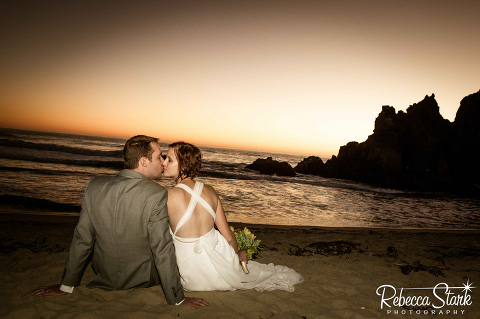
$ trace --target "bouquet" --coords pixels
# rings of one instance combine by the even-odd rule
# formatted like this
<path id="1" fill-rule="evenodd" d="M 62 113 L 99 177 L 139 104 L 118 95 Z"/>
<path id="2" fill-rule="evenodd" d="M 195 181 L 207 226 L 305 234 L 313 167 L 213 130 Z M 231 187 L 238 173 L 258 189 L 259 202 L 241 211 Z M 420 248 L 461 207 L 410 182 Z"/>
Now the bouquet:
<path id="1" fill-rule="evenodd" d="M 234 229 L 231 225 L 230 228 L 234 234 L 236 238 L 238 246 L 238 251 L 246 251 L 248 260 L 252 259 L 253 254 L 258 253 L 259 245 L 261 241 L 259 240 L 255 240 L 256 236 L 251 233 L 249 229 L 245 227 L 244 230 Z M 242 262 L 243 271 L 247 274 L 249 273 L 246 263 Z"/>

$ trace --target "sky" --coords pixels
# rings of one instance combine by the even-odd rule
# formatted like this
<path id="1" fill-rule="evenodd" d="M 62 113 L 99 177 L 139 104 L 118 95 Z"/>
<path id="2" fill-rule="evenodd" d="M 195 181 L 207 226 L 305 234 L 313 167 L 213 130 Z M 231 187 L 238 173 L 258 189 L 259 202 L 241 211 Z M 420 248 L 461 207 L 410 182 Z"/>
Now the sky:
<path id="1" fill-rule="evenodd" d="M 8 127 L 106 136 L 127 137 L 139 134 L 155 136 L 166 142 L 182 140 L 195 144 L 322 156 L 337 155 L 339 147 L 351 141 L 363 142 L 373 132 L 374 121 L 385 104 L 404 111 L 411 105 L 434 93 L 443 117 L 453 122 L 462 98 L 480 90 L 480 1 L 383 0 L 321 1 L 228 1 L 36 1 L 8 0 L 0 2 L 0 127 Z"/>

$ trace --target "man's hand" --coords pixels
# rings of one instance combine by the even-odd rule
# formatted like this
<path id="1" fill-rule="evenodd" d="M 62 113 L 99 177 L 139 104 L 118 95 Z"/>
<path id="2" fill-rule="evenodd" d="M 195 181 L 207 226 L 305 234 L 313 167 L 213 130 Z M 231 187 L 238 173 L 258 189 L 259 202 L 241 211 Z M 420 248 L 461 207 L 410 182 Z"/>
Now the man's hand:
<path id="1" fill-rule="evenodd" d="M 185 297 L 185 299 L 181 304 L 181 306 L 188 306 L 192 307 L 199 308 L 206 306 L 209 306 L 209 303 L 205 301 L 205 300 L 201 298 L 189 297 Z"/>
<path id="2" fill-rule="evenodd" d="M 53 285 L 38 287 L 40 288 L 35 289 L 32 294 L 34 296 L 58 296 L 68 294 L 65 292 L 60 290 L 60 285 L 58 284 L 51 284 Z"/>

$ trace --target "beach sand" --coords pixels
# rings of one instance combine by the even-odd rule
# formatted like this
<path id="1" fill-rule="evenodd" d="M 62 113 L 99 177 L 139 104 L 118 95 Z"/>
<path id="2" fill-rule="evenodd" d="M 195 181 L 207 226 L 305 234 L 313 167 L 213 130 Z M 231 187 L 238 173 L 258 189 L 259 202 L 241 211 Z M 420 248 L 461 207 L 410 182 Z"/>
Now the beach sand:
<path id="1" fill-rule="evenodd" d="M 432 307 L 442 305 L 441 300 L 434 297 L 431 289 L 403 290 L 403 296 L 421 296 L 425 302 L 425 296 L 429 296 L 430 306 L 393 306 L 393 299 L 386 301 L 392 307 L 381 306 L 381 296 L 377 295 L 377 288 L 383 285 L 390 285 L 396 288 L 398 298 L 401 288 L 430 288 L 444 282 L 451 287 L 461 287 L 468 282 L 480 287 L 480 230 L 468 231 L 362 229 L 231 224 L 236 228 L 248 227 L 262 242 L 262 249 L 255 260 L 259 262 L 279 264 L 293 268 L 304 276 L 306 282 L 296 286 L 293 293 L 281 291 L 264 291 L 202 292 L 186 293 L 187 296 L 202 297 L 210 303 L 209 307 L 198 309 L 180 306 L 169 306 L 165 301 L 161 287 L 134 289 L 119 291 L 108 291 L 100 289 L 89 289 L 84 286 L 94 277 L 91 267 L 87 267 L 82 283 L 72 294 L 56 297 L 31 297 L 31 291 L 40 286 L 59 282 L 76 222 L 70 218 L 48 219 L 29 221 L 29 217 L 10 222 L 5 214 L 0 222 L 0 317 L 5 318 L 246 318 L 439 318 L 480 318 L 480 289 L 474 288 L 467 292 L 457 288 L 451 288 L 450 301 L 457 301 L 454 305 L 444 305 L 440 308 Z M 437 294 L 445 301 L 445 289 L 438 289 Z M 393 290 L 386 289 L 386 294 L 393 295 Z M 471 297 L 458 298 L 466 294 Z"/>

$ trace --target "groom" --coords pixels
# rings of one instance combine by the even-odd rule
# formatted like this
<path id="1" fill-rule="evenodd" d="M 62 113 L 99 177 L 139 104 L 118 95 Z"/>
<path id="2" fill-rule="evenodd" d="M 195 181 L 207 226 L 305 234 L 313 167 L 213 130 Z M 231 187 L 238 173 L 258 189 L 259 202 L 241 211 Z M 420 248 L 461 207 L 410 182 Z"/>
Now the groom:
<path id="1" fill-rule="evenodd" d="M 177 265 L 174 248 L 169 230 L 167 210 L 167 191 L 161 186 L 151 181 L 161 177 L 163 170 L 161 151 L 156 138 L 140 135 L 131 138 L 126 142 L 123 153 L 125 169 L 119 172 L 116 176 L 97 178 L 91 180 L 85 191 L 79 221 L 76 227 L 60 285 L 53 285 L 36 289 L 33 294 L 47 296 L 71 293 L 75 286 L 79 285 L 90 256 L 92 255 L 92 264 L 96 277 L 86 286 L 90 288 L 102 288 L 110 290 L 119 290 L 137 287 L 148 287 L 161 284 L 168 304 L 191 306 L 198 308 L 209 304 L 200 298 L 184 297 Z"/>

